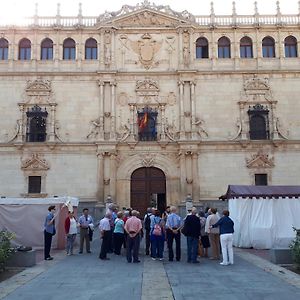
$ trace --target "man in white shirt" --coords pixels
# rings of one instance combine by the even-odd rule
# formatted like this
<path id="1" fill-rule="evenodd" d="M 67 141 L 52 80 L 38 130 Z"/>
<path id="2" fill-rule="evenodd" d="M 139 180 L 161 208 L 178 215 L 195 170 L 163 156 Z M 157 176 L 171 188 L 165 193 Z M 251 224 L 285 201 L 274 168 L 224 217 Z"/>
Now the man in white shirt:
<path id="1" fill-rule="evenodd" d="M 102 238 L 101 250 L 100 251 L 99 258 L 103 260 L 109 260 L 109 258 L 107 256 L 107 252 L 109 251 L 110 241 L 110 233 L 111 227 L 110 225 L 111 213 L 107 211 L 104 218 L 100 220 L 99 226 L 100 234 L 100 238 Z"/>

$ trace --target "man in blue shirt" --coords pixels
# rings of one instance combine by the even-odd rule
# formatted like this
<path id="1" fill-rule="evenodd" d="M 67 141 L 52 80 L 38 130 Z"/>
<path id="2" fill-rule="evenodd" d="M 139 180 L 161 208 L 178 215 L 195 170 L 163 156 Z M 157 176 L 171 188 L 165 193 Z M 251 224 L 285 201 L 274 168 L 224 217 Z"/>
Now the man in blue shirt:
<path id="1" fill-rule="evenodd" d="M 56 231 L 55 226 L 55 215 L 54 217 L 55 210 L 55 206 L 49 206 L 48 210 L 49 212 L 46 217 L 44 225 L 44 259 L 47 260 L 53 260 L 53 257 L 50 256 L 50 252 L 52 241 L 52 236 L 55 235 Z"/>
<path id="2" fill-rule="evenodd" d="M 172 212 L 168 215 L 166 223 L 166 230 L 167 242 L 169 253 L 169 261 L 173 261 L 174 256 L 173 249 L 173 241 L 175 238 L 176 248 L 176 260 L 180 262 L 181 256 L 181 238 L 180 240 L 181 235 L 180 230 L 182 226 L 182 222 L 181 217 L 177 214 L 176 213 L 176 207 L 172 206 L 171 205 L 170 212 Z"/>
<path id="3" fill-rule="evenodd" d="M 88 214 L 89 212 L 88 208 L 84 208 L 83 211 L 83 215 L 81 215 L 79 219 L 80 229 L 80 247 L 79 254 L 81 254 L 83 253 L 83 249 L 84 239 L 86 243 L 86 251 L 87 253 L 91 253 L 90 248 L 90 244 L 89 227 L 92 223 L 93 225 L 93 218 Z"/>

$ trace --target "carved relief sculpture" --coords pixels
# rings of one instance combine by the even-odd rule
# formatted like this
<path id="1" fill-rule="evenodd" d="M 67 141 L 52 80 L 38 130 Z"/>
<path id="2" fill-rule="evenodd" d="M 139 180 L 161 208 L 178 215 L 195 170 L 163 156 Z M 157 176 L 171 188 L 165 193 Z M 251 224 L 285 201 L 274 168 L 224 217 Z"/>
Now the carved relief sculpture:
<path id="1" fill-rule="evenodd" d="M 261 151 L 259 151 L 259 152 L 251 156 L 251 158 L 246 158 L 246 164 L 248 168 L 272 168 L 275 166 L 274 161 L 274 157 L 270 158 L 269 159 L 269 155 L 264 153 Z"/>
<path id="2" fill-rule="evenodd" d="M 137 41 L 130 41 L 130 44 L 133 51 L 139 55 L 139 60 L 142 65 L 147 69 L 151 68 L 155 63 L 159 63 L 154 61 L 155 54 L 159 51 L 162 45 L 162 41 L 159 42 L 153 39 L 150 34 L 146 33 Z"/>

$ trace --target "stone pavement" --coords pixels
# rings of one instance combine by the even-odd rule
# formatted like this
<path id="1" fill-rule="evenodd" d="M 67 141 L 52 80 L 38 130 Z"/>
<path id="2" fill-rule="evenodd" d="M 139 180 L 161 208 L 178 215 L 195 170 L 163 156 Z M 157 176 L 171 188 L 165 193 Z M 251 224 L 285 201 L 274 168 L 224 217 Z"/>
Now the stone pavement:
<path id="1" fill-rule="evenodd" d="M 272 264 L 251 254 L 235 249 L 235 264 L 231 266 L 222 266 L 217 262 L 202 258 L 200 264 L 186 264 L 186 255 L 184 250 L 182 262 L 153 261 L 148 257 L 141 255 L 141 264 L 128 264 L 124 256 L 109 255 L 111 261 L 102 261 L 98 259 L 99 249 L 99 238 L 92 242 L 93 253 L 65 257 L 64 253 L 55 254 L 55 261 L 43 261 L 33 268 L 29 268 L 24 271 L 0 284 L 0 299 L 13 300 L 58 300 L 67 298 L 89 300 L 112 300 L 116 299 L 129 300 L 141 299 L 146 300 L 171 299 L 182 300 L 208 298 L 212 300 L 216 299 L 265 299 L 280 300 L 284 299 L 293 300 L 300 300 L 300 276 Z M 185 247 L 185 238 L 182 239 L 184 249 Z"/>

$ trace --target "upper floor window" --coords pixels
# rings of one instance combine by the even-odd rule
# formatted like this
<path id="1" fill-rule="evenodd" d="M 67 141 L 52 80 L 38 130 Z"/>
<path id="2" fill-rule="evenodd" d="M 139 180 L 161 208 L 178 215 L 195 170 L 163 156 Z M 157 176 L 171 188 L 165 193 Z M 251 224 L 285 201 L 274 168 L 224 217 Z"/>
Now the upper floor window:
<path id="1" fill-rule="evenodd" d="M 252 107 L 249 107 L 248 113 L 249 117 L 249 124 L 250 130 L 249 134 L 251 140 L 262 140 L 269 139 L 269 123 L 268 116 L 269 112 L 268 108 L 260 104 L 257 104 Z"/>
<path id="2" fill-rule="evenodd" d="M 95 39 L 91 38 L 90 38 L 86 41 L 85 46 L 85 59 L 97 59 L 97 41 Z"/>
<path id="3" fill-rule="evenodd" d="M 8 41 L 6 39 L 2 38 L 0 40 L 0 60 L 8 60 Z"/>
<path id="4" fill-rule="evenodd" d="M 53 58 L 53 41 L 51 39 L 47 38 L 43 40 L 41 44 L 41 60 L 52 60 Z"/>
<path id="5" fill-rule="evenodd" d="M 243 37 L 240 41 L 240 57 L 243 58 L 253 58 L 253 53 L 252 42 L 251 38 L 247 37 Z"/>
<path id="6" fill-rule="evenodd" d="M 297 57 L 297 39 L 293 36 L 289 36 L 284 39 L 285 52 L 285 57 Z"/>
<path id="7" fill-rule="evenodd" d="M 196 58 L 208 58 L 209 56 L 208 42 L 206 38 L 202 37 L 200 38 L 198 38 L 196 42 Z"/>
<path id="8" fill-rule="evenodd" d="M 269 37 L 265 37 L 262 41 L 262 51 L 263 57 L 270 58 L 275 57 L 275 42 L 273 38 Z"/>
<path id="9" fill-rule="evenodd" d="M 267 174 L 255 174 L 255 185 L 258 186 L 267 186 L 268 184 L 268 179 Z"/>
<path id="10" fill-rule="evenodd" d="M 28 193 L 41 193 L 41 176 L 29 176 L 28 179 Z"/>
<path id="11" fill-rule="evenodd" d="M 231 57 L 230 48 L 230 40 L 226 37 L 221 37 L 218 41 L 218 58 L 229 58 Z"/>
<path id="12" fill-rule="evenodd" d="M 70 38 L 68 38 L 64 40 L 63 47 L 63 59 L 66 60 L 75 60 L 76 58 L 76 45 L 74 40 Z"/>
<path id="13" fill-rule="evenodd" d="M 31 58 L 31 41 L 25 38 L 19 42 L 19 60 L 30 60 Z"/>
<path id="14" fill-rule="evenodd" d="M 44 142 L 46 139 L 46 129 L 48 112 L 47 111 L 45 107 L 44 111 L 40 106 L 36 105 L 26 112 L 27 118 L 27 124 L 26 141 L 29 142 Z"/>
<path id="15" fill-rule="evenodd" d="M 138 112 L 138 130 L 139 140 L 142 141 L 153 141 L 157 140 L 157 135 L 156 124 L 158 112 L 148 107 L 146 107 L 139 111 Z"/>

